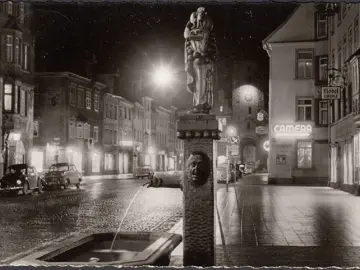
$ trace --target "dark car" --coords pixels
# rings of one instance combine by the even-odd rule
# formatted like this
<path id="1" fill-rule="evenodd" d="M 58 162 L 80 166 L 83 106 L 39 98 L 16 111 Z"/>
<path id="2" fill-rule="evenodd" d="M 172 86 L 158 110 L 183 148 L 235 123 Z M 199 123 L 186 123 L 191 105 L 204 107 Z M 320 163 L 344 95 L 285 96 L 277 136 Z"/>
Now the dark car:
<path id="1" fill-rule="evenodd" d="M 82 180 L 82 175 L 77 169 L 75 165 L 67 163 L 58 163 L 50 166 L 49 170 L 43 176 L 43 180 L 44 188 L 48 188 L 52 187 L 59 188 L 63 187 L 65 190 L 70 184 L 75 184 L 78 189 L 80 184 Z"/>
<path id="2" fill-rule="evenodd" d="M 42 181 L 34 166 L 29 165 L 25 164 L 15 164 L 10 166 L 9 166 L 5 174 L 0 181 L 0 192 L 13 192 L 17 194 L 20 191 L 22 191 L 22 194 L 25 195 L 32 191 L 38 191 L 40 194 L 42 191 Z"/>
<path id="3" fill-rule="evenodd" d="M 146 165 L 142 166 L 140 166 L 136 168 L 135 169 L 133 174 L 135 178 L 142 178 L 150 176 L 148 175 L 154 172 L 153 171 L 150 166 Z"/>

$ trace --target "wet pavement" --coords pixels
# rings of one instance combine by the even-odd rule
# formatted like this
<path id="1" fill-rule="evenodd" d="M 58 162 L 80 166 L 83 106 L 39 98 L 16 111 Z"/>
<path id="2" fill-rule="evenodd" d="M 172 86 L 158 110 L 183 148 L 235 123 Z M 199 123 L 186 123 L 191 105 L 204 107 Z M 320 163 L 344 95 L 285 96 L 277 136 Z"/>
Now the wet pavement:
<path id="1" fill-rule="evenodd" d="M 262 185 L 260 179 L 248 178 L 234 186 L 231 195 L 226 196 L 224 200 L 228 204 L 221 219 L 222 226 L 225 237 L 225 253 L 228 265 L 275 266 L 285 265 L 298 266 L 360 266 L 360 198 L 341 191 L 326 187 L 274 186 Z"/>
<path id="2" fill-rule="evenodd" d="M 217 191 L 217 201 L 223 238 L 217 237 L 217 250 L 216 254 L 218 266 L 270 266 L 327 267 L 331 266 L 348 267 L 355 267 L 360 266 L 360 198 L 344 192 L 327 187 L 281 186 L 267 185 L 263 175 L 252 175 L 231 186 L 228 192 L 222 187 Z M 172 259 L 174 265 L 180 265 L 182 261 L 181 257 Z"/>
<path id="3" fill-rule="evenodd" d="M 124 220 L 121 231 L 167 231 L 182 217 L 182 193 L 180 188 L 151 188 L 141 187 L 147 179 L 111 180 L 89 179 L 83 182 L 80 191 L 74 187 L 64 190 L 47 191 L 42 194 L 35 193 L 27 196 L 0 196 L 0 226 L 1 230 L 0 253 L 0 262 L 22 252 L 50 243 L 57 239 L 69 236 L 74 233 L 88 232 L 116 231 L 125 212 L 135 194 L 139 191 L 130 208 Z"/>

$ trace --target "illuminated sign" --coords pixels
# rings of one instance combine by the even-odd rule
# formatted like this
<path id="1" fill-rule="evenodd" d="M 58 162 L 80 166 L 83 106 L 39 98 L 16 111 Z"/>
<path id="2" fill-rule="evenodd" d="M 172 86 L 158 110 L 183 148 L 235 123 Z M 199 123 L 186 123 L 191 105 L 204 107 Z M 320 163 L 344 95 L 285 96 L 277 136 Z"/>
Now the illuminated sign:
<path id="1" fill-rule="evenodd" d="M 259 121 L 263 121 L 264 119 L 264 114 L 261 112 L 260 111 L 257 115 L 257 120 Z"/>
<path id="2" fill-rule="evenodd" d="M 276 136 L 279 137 L 305 137 L 309 136 L 312 132 L 312 126 L 308 124 L 276 124 L 278 125 L 274 125 L 274 131 Z"/>
<path id="3" fill-rule="evenodd" d="M 268 139 L 267 142 L 266 140 L 263 144 L 263 149 L 268 152 L 270 148 L 270 144 Z"/>

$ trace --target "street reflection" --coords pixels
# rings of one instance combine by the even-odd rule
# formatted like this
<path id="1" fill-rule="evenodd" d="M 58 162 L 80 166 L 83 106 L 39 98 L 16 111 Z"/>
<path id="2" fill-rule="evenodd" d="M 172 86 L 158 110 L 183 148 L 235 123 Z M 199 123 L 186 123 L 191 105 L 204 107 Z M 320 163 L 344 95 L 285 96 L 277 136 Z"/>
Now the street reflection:
<path id="1" fill-rule="evenodd" d="M 229 257 L 241 257 L 242 265 L 259 266 L 333 266 L 360 265 L 360 259 L 356 259 L 360 256 L 360 225 L 358 221 L 360 217 L 360 213 L 357 208 L 357 197 L 326 187 L 273 186 L 236 184 L 233 189 L 236 195 L 236 201 L 234 205 L 230 189 L 228 193 L 224 188 L 218 190 L 218 205 L 221 204 L 223 210 L 222 219 L 228 218 L 228 221 L 223 221 L 227 247 Z"/>

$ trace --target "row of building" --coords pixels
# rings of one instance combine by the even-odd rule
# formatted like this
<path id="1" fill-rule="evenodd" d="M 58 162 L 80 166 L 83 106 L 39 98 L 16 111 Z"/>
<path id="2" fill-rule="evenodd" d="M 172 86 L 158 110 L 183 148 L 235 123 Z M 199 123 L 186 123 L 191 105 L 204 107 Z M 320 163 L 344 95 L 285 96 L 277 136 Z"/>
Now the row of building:
<path id="1" fill-rule="evenodd" d="M 83 76 L 69 72 L 36 72 L 34 64 L 35 54 L 35 39 L 29 28 L 33 14 L 29 2 L 8 2 L 0 3 L 0 40 L 4 46 L 0 53 L 0 93 L 3 98 L 0 109 L 1 137 L 0 176 L 8 165 L 27 162 L 34 165 L 40 172 L 47 169 L 51 164 L 58 162 L 70 162 L 86 175 L 132 173 L 136 167 L 147 165 L 156 170 L 182 170 L 184 161 L 183 152 L 183 141 L 176 138 L 177 122 L 178 115 L 184 113 L 173 106 L 162 106 L 136 83 L 130 87 L 124 87 L 123 81 L 128 78 L 120 73 Z M 250 61 L 242 61 L 232 70 L 231 88 L 223 91 L 217 85 L 214 94 L 214 104 L 213 113 L 218 116 L 219 126 L 222 131 L 222 139 L 216 143 L 218 164 L 230 159 L 234 163 L 242 162 L 266 168 L 267 152 L 262 147 L 267 138 L 266 119 L 258 119 L 258 115 L 264 113 L 264 96 L 260 89 L 257 64 Z M 261 133 L 256 131 L 259 126 L 263 128 Z M 189 103 L 191 108 L 191 98 L 185 98 Z M 184 79 L 184 97 L 186 92 Z"/>
<path id="2" fill-rule="evenodd" d="M 299 5 L 286 21 L 264 40 L 263 45 L 270 58 L 269 109 L 269 136 L 270 140 L 269 169 L 269 180 L 277 182 L 287 182 L 321 184 L 326 184 L 352 192 L 358 191 L 360 171 L 358 123 L 360 118 L 359 93 L 359 58 L 360 54 L 359 29 L 359 21 L 360 5 L 356 3 L 350 4 L 343 3 L 325 4 L 310 3 Z"/>

